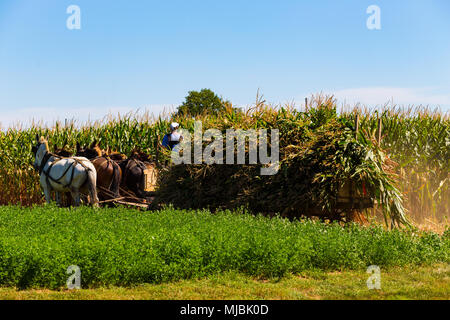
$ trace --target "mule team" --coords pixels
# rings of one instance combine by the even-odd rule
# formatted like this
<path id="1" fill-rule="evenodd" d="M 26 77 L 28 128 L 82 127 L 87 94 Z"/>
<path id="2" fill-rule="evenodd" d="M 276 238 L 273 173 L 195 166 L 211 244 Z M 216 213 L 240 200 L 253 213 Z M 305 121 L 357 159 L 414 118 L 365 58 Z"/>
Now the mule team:
<path id="1" fill-rule="evenodd" d="M 94 206 L 98 206 L 100 200 L 103 200 L 120 197 L 120 189 L 121 185 L 132 191 L 141 199 L 145 196 L 142 186 L 144 170 L 153 167 L 150 156 L 135 150 L 129 158 L 124 155 L 116 152 L 104 152 L 95 141 L 88 147 L 81 147 L 77 142 L 77 151 L 75 156 L 63 148 L 50 153 L 47 139 L 36 135 L 36 145 L 32 150 L 35 156 L 34 167 L 40 174 L 40 183 L 44 192 L 46 202 L 50 203 L 52 190 L 56 191 L 56 201 L 60 206 L 63 193 L 70 194 L 76 207 L 81 204 L 80 194 L 89 195 L 89 203 Z"/>

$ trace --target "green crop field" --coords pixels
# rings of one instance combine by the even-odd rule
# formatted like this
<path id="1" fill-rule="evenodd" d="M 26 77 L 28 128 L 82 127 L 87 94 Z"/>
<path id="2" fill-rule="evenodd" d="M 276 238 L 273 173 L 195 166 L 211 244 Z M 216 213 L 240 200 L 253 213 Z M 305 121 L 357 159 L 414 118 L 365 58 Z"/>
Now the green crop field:
<path id="1" fill-rule="evenodd" d="M 0 287 L 64 289 L 68 276 L 65 272 L 69 266 L 76 265 L 81 269 L 82 288 L 90 288 L 164 283 L 184 279 L 196 279 L 225 272 L 235 272 L 260 279 L 279 279 L 289 275 L 297 275 L 307 271 L 337 271 L 348 270 L 365 271 L 368 266 L 375 265 L 385 268 L 404 266 L 419 266 L 450 262 L 450 243 L 449 230 L 442 235 L 429 232 L 419 232 L 396 230 L 388 231 L 379 226 L 325 224 L 308 220 L 291 222 L 284 219 L 249 215 L 245 213 L 224 211 L 213 214 L 207 211 L 180 211 L 169 208 L 153 212 L 143 212 L 124 208 L 108 209 L 96 209 L 85 207 L 69 209 L 46 206 L 27 208 L 4 206 L 0 208 Z"/>
<path id="2" fill-rule="evenodd" d="M 233 298 L 241 299 L 360 298 L 448 298 L 448 266 L 450 262 L 449 199 L 450 122 L 447 113 L 421 108 L 406 110 L 395 109 L 338 111 L 335 99 L 316 97 L 305 111 L 294 110 L 290 106 L 274 107 L 261 102 L 249 110 L 241 111 L 229 105 L 218 115 L 200 115 L 190 118 L 172 114 L 153 118 L 148 115 L 131 114 L 82 125 L 72 122 L 50 126 L 36 124 L 26 128 L 16 127 L 0 132 L 0 297 L 13 298 L 165 298 L 210 299 Z M 274 205 L 272 212 L 289 207 L 292 220 L 246 213 L 244 209 L 221 210 L 219 205 L 236 199 L 208 195 L 213 200 L 194 195 L 228 186 L 244 201 L 241 184 L 213 181 L 201 190 L 184 189 L 185 195 L 204 206 L 217 202 L 219 211 L 196 210 L 180 198 L 190 209 L 180 210 L 175 201 L 162 201 L 160 211 L 138 211 L 123 207 L 98 209 L 87 207 L 75 208 L 58 208 L 53 205 L 44 205 L 37 174 L 32 167 L 33 157 L 31 150 L 36 134 L 48 137 L 51 149 L 65 145 L 73 152 L 77 142 L 87 144 L 97 140 L 102 148 L 128 153 L 136 147 L 155 157 L 157 143 L 165 133 L 170 122 L 176 121 L 192 132 L 195 119 L 203 122 L 203 129 L 216 128 L 223 131 L 229 128 L 276 128 L 280 129 L 282 173 L 292 179 L 311 160 L 315 160 L 315 188 L 303 185 L 304 190 L 314 189 L 317 199 L 326 200 L 331 193 L 321 188 L 323 181 L 334 179 L 338 170 L 341 176 L 350 175 L 355 179 L 365 176 L 375 191 L 375 207 L 365 210 L 367 224 L 326 223 L 302 218 L 302 206 L 293 204 L 298 192 L 295 182 L 287 200 L 274 192 L 284 194 L 275 181 L 268 205 Z M 389 203 L 397 205 L 398 212 L 412 222 L 413 227 L 388 230 L 382 220 Z M 383 282 L 383 291 L 376 293 L 365 288 L 366 270 L 369 265 L 379 265 L 387 282 Z M 178 166 L 159 189 L 159 195 L 179 184 L 179 179 L 201 178 L 204 168 L 192 168 L 198 171 L 177 173 Z M 81 291 L 66 291 L 67 267 L 77 265 L 81 271 Z M 378 121 L 382 123 L 380 143 L 377 138 Z M 354 128 L 356 115 L 359 115 L 359 132 Z M 219 168 L 214 177 L 227 176 Z M 159 153 L 160 160 L 168 159 L 168 154 Z M 252 194 L 266 197 L 255 189 Z"/>

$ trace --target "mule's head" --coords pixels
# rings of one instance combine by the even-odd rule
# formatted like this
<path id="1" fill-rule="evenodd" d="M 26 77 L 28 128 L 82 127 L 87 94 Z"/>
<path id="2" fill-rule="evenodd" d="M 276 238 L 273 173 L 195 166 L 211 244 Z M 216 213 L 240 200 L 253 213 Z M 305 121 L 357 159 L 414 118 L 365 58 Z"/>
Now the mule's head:
<path id="1" fill-rule="evenodd" d="M 73 154 L 74 153 L 67 149 L 67 138 L 65 138 L 62 148 L 58 148 L 57 144 L 54 144 L 53 151 L 54 149 L 53 153 L 59 156 L 64 157 L 71 157 Z"/>
<path id="2" fill-rule="evenodd" d="M 70 157 L 74 154 L 66 148 L 67 146 L 67 138 L 66 138 L 63 144 L 63 146 L 62 148 L 58 148 L 57 144 L 54 144 L 53 153 L 59 156 L 64 157 Z"/>
<path id="3" fill-rule="evenodd" d="M 98 145 L 95 145 L 92 149 L 98 157 L 103 156 L 105 154 Z"/>
<path id="4" fill-rule="evenodd" d="M 54 147 L 54 151 L 53 153 L 59 156 L 64 157 L 70 157 L 74 154 L 70 151 L 65 149 L 65 147 L 64 147 L 60 149 L 55 145 Z"/>
<path id="5" fill-rule="evenodd" d="M 116 151 L 112 151 L 111 148 L 112 147 L 108 147 L 106 154 L 110 159 L 114 160 L 119 161 L 127 159 L 127 157 L 126 155 Z"/>
<path id="6" fill-rule="evenodd" d="M 36 145 L 32 147 L 32 151 L 35 157 L 35 160 L 33 166 L 36 170 L 38 169 L 45 154 L 45 153 L 49 152 L 48 142 L 46 138 L 42 137 L 41 136 L 40 138 L 38 134 L 36 134 Z"/>
<path id="7" fill-rule="evenodd" d="M 78 142 L 77 145 L 77 149 L 76 156 L 86 157 L 88 159 L 93 159 L 97 157 L 102 156 L 102 152 L 96 141 L 94 141 L 91 145 L 90 147 L 86 147 L 86 146 L 82 148 Z"/>
<path id="8" fill-rule="evenodd" d="M 137 148 L 136 148 L 132 150 L 130 157 L 130 159 L 136 159 L 145 162 L 151 162 L 152 160 L 152 156 L 147 154 L 139 149 Z"/>

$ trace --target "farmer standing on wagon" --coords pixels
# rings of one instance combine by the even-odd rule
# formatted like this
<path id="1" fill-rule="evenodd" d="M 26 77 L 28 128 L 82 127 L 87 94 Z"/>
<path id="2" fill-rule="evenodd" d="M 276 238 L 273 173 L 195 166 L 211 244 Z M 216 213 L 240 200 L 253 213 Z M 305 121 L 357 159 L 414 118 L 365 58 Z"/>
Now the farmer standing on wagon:
<path id="1" fill-rule="evenodd" d="M 179 127 L 179 123 L 174 122 L 170 124 L 170 129 L 171 133 L 165 135 L 162 142 L 162 146 L 168 149 L 173 150 L 175 149 L 177 145 L 181 142 L 183 138 L 181 134 L 177 131 Z"/>

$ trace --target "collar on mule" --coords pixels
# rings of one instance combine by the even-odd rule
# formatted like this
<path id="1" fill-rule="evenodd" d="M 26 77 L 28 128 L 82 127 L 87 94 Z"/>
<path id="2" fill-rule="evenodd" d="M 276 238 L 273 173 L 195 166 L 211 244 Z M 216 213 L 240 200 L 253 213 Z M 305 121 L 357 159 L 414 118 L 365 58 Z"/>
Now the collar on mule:
<path id="1" fill-rule="evenodd" d="M 49 159 L 53 156 L 55 156 L 55 155 L 49 152 L 46 152 L 44 155 L 44 156 L 38 169 L 39 174 L 42 174 L 42 172 Z"/>

